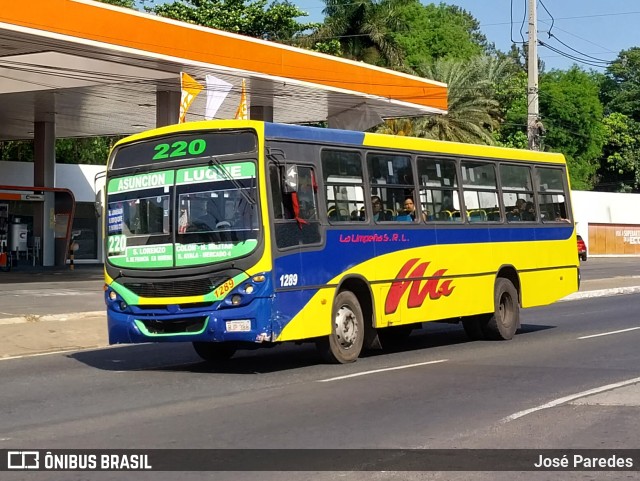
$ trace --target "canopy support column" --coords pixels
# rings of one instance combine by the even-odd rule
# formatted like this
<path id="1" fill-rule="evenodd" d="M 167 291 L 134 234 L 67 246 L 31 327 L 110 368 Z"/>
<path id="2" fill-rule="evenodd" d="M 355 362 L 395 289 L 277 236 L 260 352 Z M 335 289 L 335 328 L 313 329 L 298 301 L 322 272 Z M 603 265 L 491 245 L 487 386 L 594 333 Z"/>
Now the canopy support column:
<path id="1" fill-rule="evenodd" d="M 35 121 L 34 126 L 34 186 L 55 187 L 55 121 Z M 42 266 L 55 266 L 55 192 L 44 192 L 44 202 L 35 209 L 34 228 L 34 237 L 41 237 L 42 257 Z"/>

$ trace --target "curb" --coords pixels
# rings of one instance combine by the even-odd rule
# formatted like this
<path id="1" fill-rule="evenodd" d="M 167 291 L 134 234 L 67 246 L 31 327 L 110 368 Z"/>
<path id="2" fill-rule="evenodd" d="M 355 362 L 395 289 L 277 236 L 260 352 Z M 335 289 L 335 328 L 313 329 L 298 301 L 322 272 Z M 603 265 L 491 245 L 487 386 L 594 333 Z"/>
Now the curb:
<path id="1" fill-rule="evenodd" d="M 68 321 L 80 319 L 88 317 L 101 317 L 106 316 L 106 310 L 102 310 L 100 311 L 80 312 L 50 315 L 25 314 L 18 317 L 8 318 L 0 318 L 0 325 L 5 325 L 25 323 L 51 322 Z"/>
<path id="2" fill-rule="evenodd" d="M 640 293 L 640 286 L 628 286 L 630 287 L 625 287 L 604 289 L 580 292 L 576 292 L 557 301 L 560 302 L 578 300 L 588 298 L 593 298 L 611 296 L 629 294 Z"/>

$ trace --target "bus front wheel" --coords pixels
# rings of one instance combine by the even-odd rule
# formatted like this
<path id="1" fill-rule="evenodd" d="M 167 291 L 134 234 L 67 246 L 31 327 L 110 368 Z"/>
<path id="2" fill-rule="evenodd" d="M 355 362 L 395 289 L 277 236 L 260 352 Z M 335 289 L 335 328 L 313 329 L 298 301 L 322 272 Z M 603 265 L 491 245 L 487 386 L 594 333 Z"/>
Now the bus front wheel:
<path id="1" fill-rule="evenodd" d="M 230 359 L 235 353 L 236 349 L 231 345 L 226 343 L 210 342 L 193 342 L 193 346 L 197 354 L 205 361 L 222 361 Z"/>
<path id="2" fill-rule="evenodd" d="M 364 318 L 361 307 L 356 296 L 351 291 L 342 291 L 335 297 L 332 318 L 332 327 L 330 335 L 317 341 L 317 347 L 324 360 L 331 363 L 345 364 L 356 361 L 362 350 L 365 332 L 364 325 Z"/>
<path id="3" fill-rule="evenodd" d="M 482 327 L 485 338 L 490 339 L 509 340 L 513 338 L 519 326 L 519 310 L 518 293 L 512 282 L 505 278 L 498 278 L 495 285 L 494 298 L 495 312 Z"/>

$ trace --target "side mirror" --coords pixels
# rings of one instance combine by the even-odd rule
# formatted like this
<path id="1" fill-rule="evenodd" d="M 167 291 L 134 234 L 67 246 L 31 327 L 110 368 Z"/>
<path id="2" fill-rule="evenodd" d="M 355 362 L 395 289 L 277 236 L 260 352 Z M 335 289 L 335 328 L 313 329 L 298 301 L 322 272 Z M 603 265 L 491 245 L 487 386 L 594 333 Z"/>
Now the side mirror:
<path id="1" fill-rule="evenodd" d="M 283 189 L 285 193 L 290 193 L 297 192 L 298 188 L 298 171 L 296 165 L 289 165 L 285 167 L 285 176 L 283 185 Z"/>
<path id="2" fill-rule="evenodd" d="M 103 191 L 101 190 L 96 193 L 95 197 L 95 201 L 94 205 L 97 218 L 99 218 L 102 216 L 103 208 Z"/>

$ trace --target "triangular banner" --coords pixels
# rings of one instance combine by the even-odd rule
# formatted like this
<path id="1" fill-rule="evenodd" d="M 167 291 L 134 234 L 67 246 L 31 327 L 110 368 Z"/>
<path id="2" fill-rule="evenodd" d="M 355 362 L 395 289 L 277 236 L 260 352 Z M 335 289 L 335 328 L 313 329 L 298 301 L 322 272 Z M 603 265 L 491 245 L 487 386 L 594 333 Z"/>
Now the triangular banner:
<path id="1" fill-rule="evenodd" d="M 232 84 L 218 78 L 212 75 L 206 75 L 206 85 L 207 97 L 205 111 L 205 120 L 212 120 L 222 104 L 231 88 Z"/>
<path id="2" fill-rule="evenodd" d="M 181 72 L 181 99 L 180 106 L 179 123 L 184 123 L 186 118 L 187 111 L 195 98 L 203 88 L 203 86 L 193 78 L 185 72 Z"/>
<path id="3" fill-rule="evenodd" d="M 247 120 L 248 118 L 247 96 L 246 95 L 246 84 L 244 78 L 242 81 L 241 96 L 240 103 L 238 107 L 235 115 L 235 119 Z"/>

